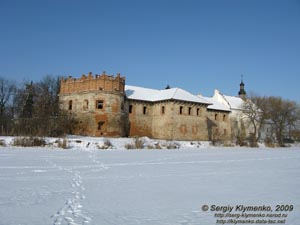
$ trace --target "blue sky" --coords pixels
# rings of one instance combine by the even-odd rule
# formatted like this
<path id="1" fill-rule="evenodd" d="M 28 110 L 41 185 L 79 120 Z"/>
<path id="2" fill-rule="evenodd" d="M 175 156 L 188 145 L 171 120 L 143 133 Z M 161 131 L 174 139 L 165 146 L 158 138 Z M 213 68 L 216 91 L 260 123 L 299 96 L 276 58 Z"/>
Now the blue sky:
<path id="1" fill-rule="evenodd" d="M 205 1 L 199 0 L 100 0 L 96 1 L 88 0 L 35 0 L 0 0 L 0 76 L 20 82 L 24 80 L 39 80 L 47 74 L 78 77 L 89 72 L 115 74 L 119 72 L 126 77 L 127 84 L 159 89 L 163 88 L 168 84 L 173 87 L 180 87 L 195 94 L 199 93 L 211 97 L 215 88 L 228 95 L 237 95 L 241 75 L 243 73 L 246 91 L 262 95 L 280 96 L 300 102 L 299 86 L 300 82 L 300 0 L 209 0 Z"/>

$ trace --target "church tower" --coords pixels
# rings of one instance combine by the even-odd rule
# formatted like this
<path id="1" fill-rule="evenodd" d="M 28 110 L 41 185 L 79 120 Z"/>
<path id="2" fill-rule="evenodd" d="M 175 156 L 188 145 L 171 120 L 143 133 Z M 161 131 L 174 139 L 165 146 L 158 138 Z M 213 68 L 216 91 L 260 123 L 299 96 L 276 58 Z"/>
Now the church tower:
<path id="1" fill-rule="evenodd" d="M 244 90 L 245 85 L 243 81 L 243 75 L 241 75 L 241 78 L 240 89 L 238 93 L 239 97 L 241 98 L 245 98 L 246 97 L 246 93 L 245 88 Z"/>

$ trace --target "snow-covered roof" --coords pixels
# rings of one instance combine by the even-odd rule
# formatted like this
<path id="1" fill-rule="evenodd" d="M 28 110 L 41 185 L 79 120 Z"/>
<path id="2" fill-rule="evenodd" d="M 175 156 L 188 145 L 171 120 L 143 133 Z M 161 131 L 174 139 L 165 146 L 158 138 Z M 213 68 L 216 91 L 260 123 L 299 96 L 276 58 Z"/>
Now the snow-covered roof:
<path id="1" fill-rule="evenodd" d="M 242 98 L 233 96 L 229 96 L 223 95 L 225 99 L 229 104 L 231 109 L 233 109 L 242 110 L 243 108 L 244 100 Z"/>
<path id="2" fill-rule="evenodd" d="M 129 85 L 125 85 L 125 89 L 126 95 L 128 99 L 146 101 L 154 102 L 158 101 L 169 100 L 178 100 L 182 101 L 199 103 L 204 104 L 210 105 L 211 103 L 205 99 L 201 97 L 192 94 L 180 88 L 174 88 L 159 90 L 152 89 L 134 86 Z"/>
<path id="3" fill-rule="evenodd" d="M 206 108 L 208 109 L 215 110 L 226 111 L 230 112 L 231 110 L 227 107 L 211 97 L 201 97 L 208 101 L 212 103 L 212 105 L 210 105 Z"/>

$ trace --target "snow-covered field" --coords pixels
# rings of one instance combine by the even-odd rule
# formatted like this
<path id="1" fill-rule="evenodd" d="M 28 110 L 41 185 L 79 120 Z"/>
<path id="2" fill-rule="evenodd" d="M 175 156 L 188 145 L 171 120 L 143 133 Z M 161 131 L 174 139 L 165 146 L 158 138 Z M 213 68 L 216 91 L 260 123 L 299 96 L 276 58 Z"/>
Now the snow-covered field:
<path id="1" fill-rule="evenodd" d="M 38 148 L 24 148 L 7 146 L 0 148 L 0 225 L 57 225 L 72 224 L 117 225 L 207 225 L 217 224 L 217 218 L 212 210 L 214 206 L 234 206 L 238 205 L 253 206 L 271 206 L 274 214 L 277 205 L 287 205 L 289 211 L 293 205 L 293 210 L 286 212 L 285 224 L 295 225 L 300 224 L 300 148 L 275 149 L 219 148 L 194 148 L 175 150 L 115 150 L 82 149 L 78 148 L 65 150 L 52 147 Z M 208 211 L 202 211 L 202 205 L 208 205 Z"/>

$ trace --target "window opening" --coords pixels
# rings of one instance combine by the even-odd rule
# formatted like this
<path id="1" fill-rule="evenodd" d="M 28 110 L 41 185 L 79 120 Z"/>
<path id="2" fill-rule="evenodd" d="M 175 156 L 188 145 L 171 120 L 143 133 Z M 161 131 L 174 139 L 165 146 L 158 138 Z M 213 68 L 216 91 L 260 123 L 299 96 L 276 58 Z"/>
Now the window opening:
<path id="1" fill-rule="evenodd" d="M 69 110 L 72 110 L 72 100 L 70 100 L 69 103 Z"/>
<path id="2" fill-rule="evenodd" d="M 97 100 L 96 103 L 96 108 L 99 109 L 103 109 L 103 105 L 104 101 L 102 100 Z"/>
<path id="3" fill-rule="evenodd" d="M 183 112 L 183 106 L 180 106 L 179 114 L 182 114 Z"/>
<path id="4" fill-rule="evenodd" d="M 165 106 L 162 106 L 161 111 L 162 114 L 166 113 L 165 112 Z"/>
<path id="5" fill-rule="evenodd" d="M 103 126 L 105 122 L 103 121 L 99 121 L 98 124 L 98 130 L 102 130 L 103 128 Z"/>

